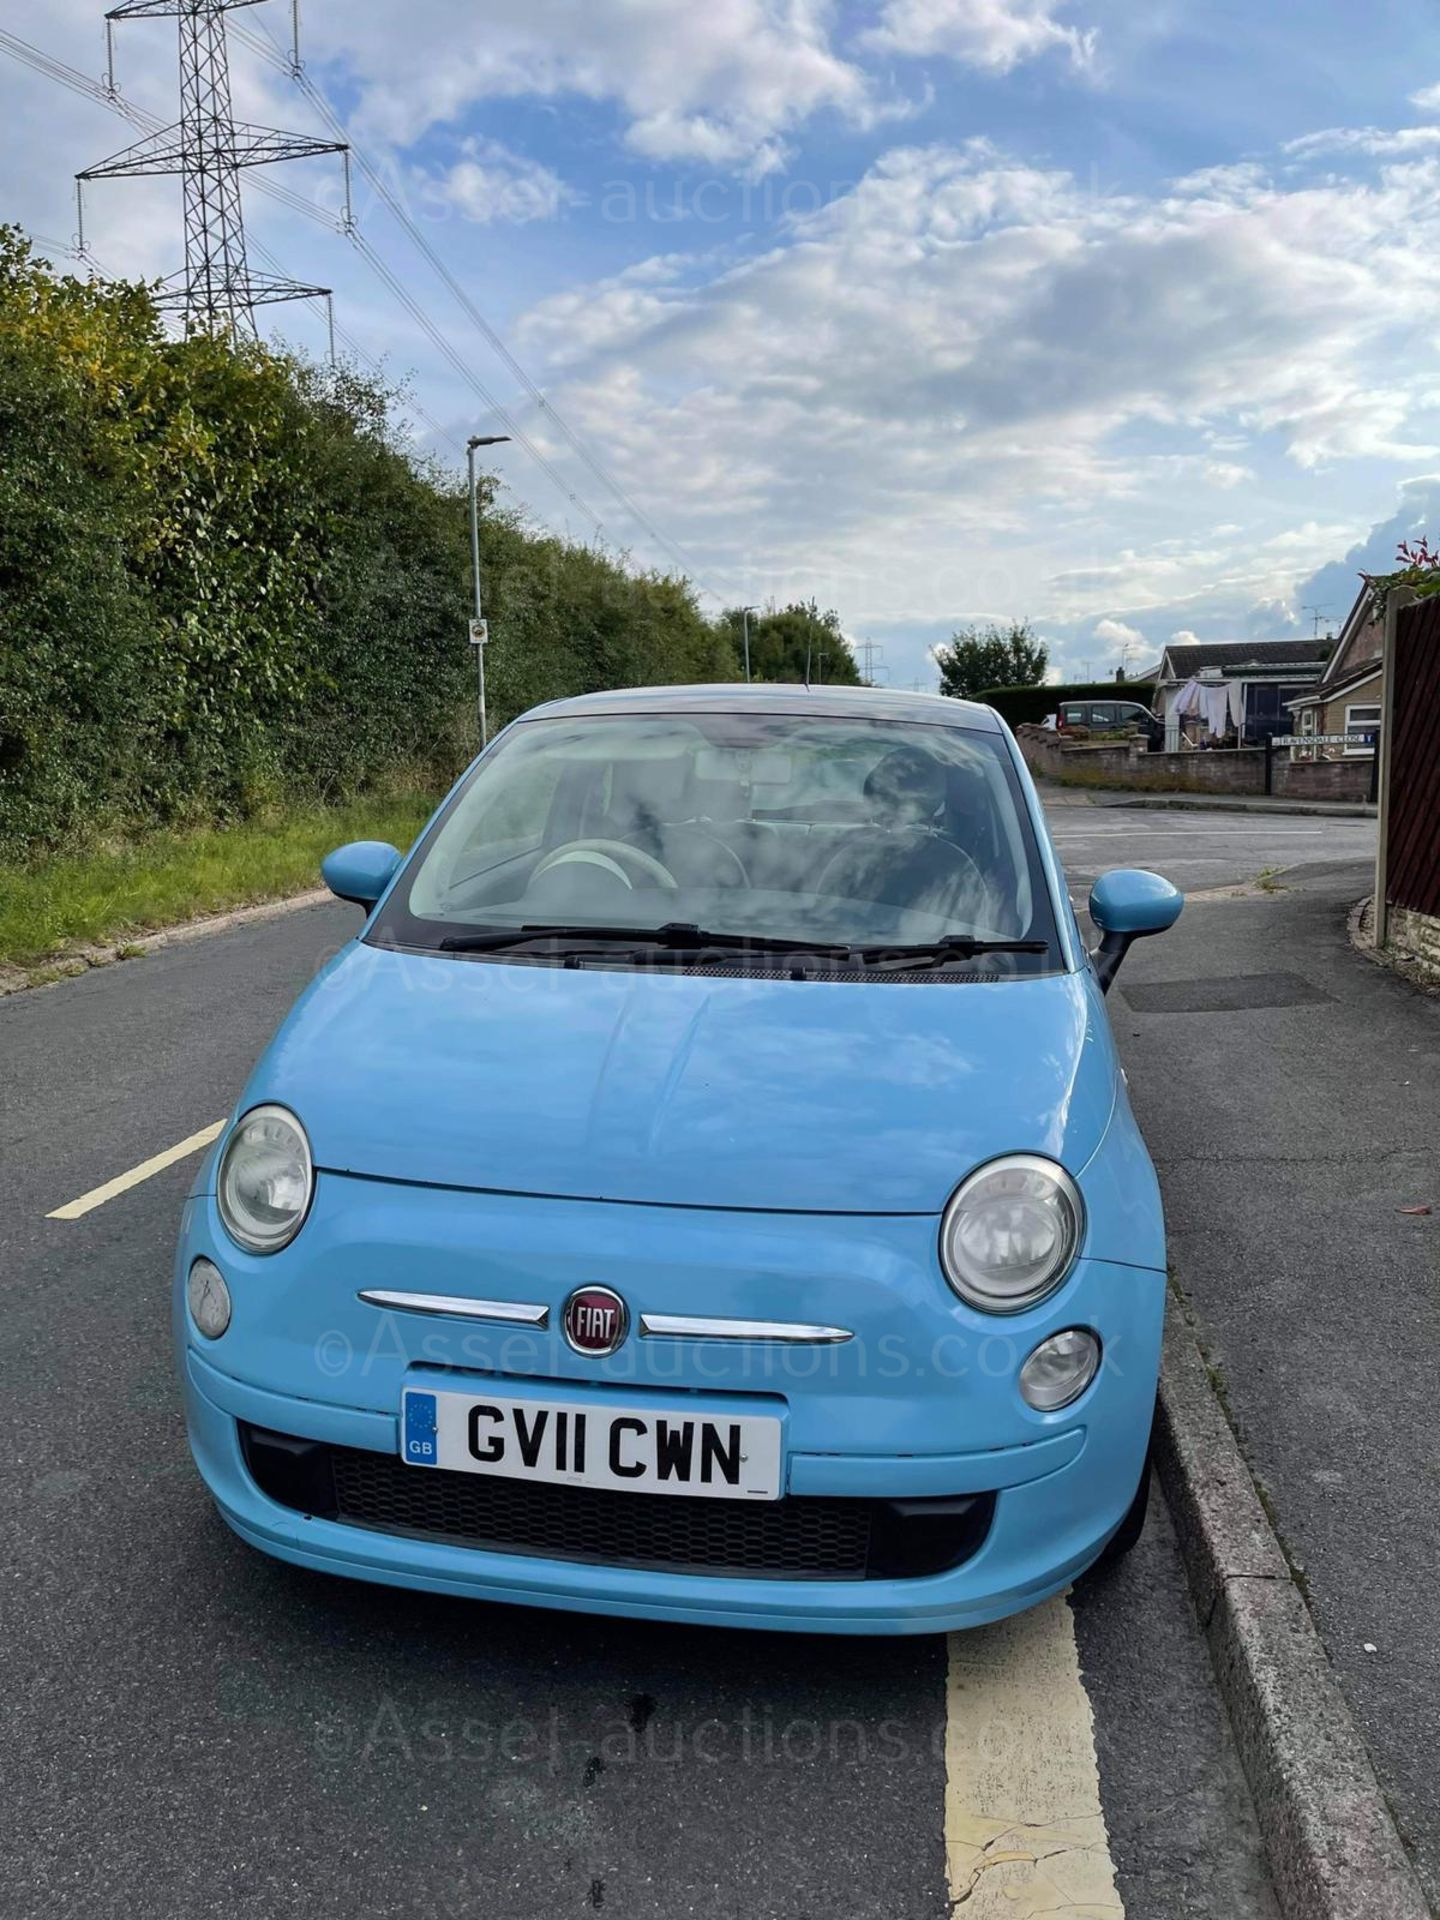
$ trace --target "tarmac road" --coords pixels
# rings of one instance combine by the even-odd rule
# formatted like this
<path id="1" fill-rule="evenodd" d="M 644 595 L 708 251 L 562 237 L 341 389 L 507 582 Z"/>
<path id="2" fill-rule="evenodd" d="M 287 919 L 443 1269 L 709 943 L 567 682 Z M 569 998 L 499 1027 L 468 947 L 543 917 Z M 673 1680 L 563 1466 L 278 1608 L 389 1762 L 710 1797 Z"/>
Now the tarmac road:
<path id="1" fill-rule="evenodd" d="M 1162 872 L 1188 894 L 1225 886 L 1298 865 L 1374 862 L 1377 829 L 1374 819 L 1155 808 L 1106 807 L 1077 802 L 1063 790 L 1044 794 L 1052 832 L 1079 904 L 1099 873 L 1116 866 L 1138 866 Z"/>
<path id="2" fill-rule="evenodd" d="M 5 1915 L 504 1915 L 511 1920 L 611 1911 L 631 1920 L 942 1917 L 963 1893 L 967 1920 L 1023 1920 L 1084 1889 L 1133 1920 L 1274 1920 L 1259 1840 L 1162 1506 L 1130 1562 L 1014 1626 L 946 1639 L 867 1643 L 638 1626 L 418 1596 L 302 1573 L 255 1555 L 218 1522 L 188 1461 L 166 1322 L 172 1248 L 193 1158 L 182 1159 L 68 1221 L 46 1216 L 220 1120 L 296 990 L 358 923 L 354 909 L 331 905 L 240 928 L 0 1003 L 0 1392 L 9 1465 L 3 1492 L 6 1631 L 0 1642 L 11 1782 L 0 1804 L 0 1877 Z M 976 1846 L 1014 1827 L 1018 1863 L 982 1872 Z"/>

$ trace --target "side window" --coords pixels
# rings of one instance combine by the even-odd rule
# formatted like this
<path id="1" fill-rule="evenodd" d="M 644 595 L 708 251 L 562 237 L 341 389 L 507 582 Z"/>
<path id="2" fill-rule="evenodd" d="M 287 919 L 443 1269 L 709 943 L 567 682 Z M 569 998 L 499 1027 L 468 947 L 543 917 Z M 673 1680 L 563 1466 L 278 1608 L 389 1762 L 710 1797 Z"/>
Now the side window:
<path id="1" fill-rule="evenodd" d="M 1092 723 L 1096 728 L 1111 728 L 1117 724 L 1118 709 L 1115 703 L 1097 703 L 1091 707 Z"/>
<path id="2" fill-rule="evenodd" d="M 1066 705 L 1061 709 L 1063 724 L 1067 726 L 1079 726 L 1087 724 L 1086 717 L 1087 709 L 1079 705 Z"/>

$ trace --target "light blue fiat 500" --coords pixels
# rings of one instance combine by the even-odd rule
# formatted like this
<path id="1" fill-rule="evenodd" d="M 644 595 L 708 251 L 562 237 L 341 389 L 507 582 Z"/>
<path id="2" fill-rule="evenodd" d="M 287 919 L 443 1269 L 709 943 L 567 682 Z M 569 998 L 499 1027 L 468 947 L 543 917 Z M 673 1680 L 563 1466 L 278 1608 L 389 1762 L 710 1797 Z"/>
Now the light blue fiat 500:
<path id="1" fill-rule="evenodd" d="M 507 729 L 459 782 L 408 856 L 370 842 L 331 855 L 325 879 L 367 918 L 284 1020 L 187 1200 L 177 1266 L 174 1319 L 194 1455 L 225 1520 L 255 1548 L 303 1566 L 411 1588 L 601 1613 L 802 1630 L 926 1633 L 988 1622 L 1042 1600 L 1136 1539 L 1143 1520 L 1166 1287 L 1162 1205 L 1112 1043 L 1102 996 L 1131 939 L 1172 925 L 1182 896 L 1154 874 L 1111 872 L 1090 896 L 1100 946 L 1087 954 L 1035 794 L 1010 733 L 984 706 L 878 691 L 729 686 L 603 693 L 538 708 Z"/>

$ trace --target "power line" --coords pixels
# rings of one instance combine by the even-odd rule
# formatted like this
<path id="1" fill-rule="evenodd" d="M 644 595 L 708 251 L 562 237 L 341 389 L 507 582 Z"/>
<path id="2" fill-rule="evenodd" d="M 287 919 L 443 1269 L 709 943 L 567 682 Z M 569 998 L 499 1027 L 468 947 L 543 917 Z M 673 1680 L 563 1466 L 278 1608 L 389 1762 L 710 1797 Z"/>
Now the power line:
<path id="1" fill-rule="evenodd" d="M 572 487 L 473 372 L 418 301 L 397 278 L 351 222 L 333 220 L 314 205 L 269 181 L 255 182 L 262 190 L 351 240 L 366 263 L 411 316 L 445 360 L 491 412 L 508 427 L 512 438 L 527 452 L 561 494 L 590 524 L 602 542 L 607 538 L 603 520 L 576 489 Z M 37 71 L 125 117 L 147 132 L 161 131 L 164 124 L 158 117 L 126 100 L 119 91 L 96 82 L 8 31 L 0 29 L 0 47 Z M 458 440 L 432 420 L 428 423 L 459 452 L 464 452 Z M 75 250 L 81 259 L 92 257 L 82 232 Z M 252 243 L 259 254 L 274 261 L 258 243 Z M 337 336 L 349 340 L 337 327 Z"/>
<path id="2" fill-rule="evenodd" d="M 564 418 L 491 325 L 418 226 L 363 148 L 352 140 L 344 124 L 296 58 L 287 58 L 266 28 L 263 36 L 238 27 L 236 36 L 271 65 L 289 74 L 333 133 L 349 145 L 356 165 L 467 315 L 546 418 L 562 436 L 581 461 L 656 545 L 680 565 L 681 571 L 696 579 L 698 571 L 682 547 L 660 531 Z M 707 586 L 702 589 L 714 599 L 722 598 Z"/>
<path id="3" fill-rule="evenodd" d="M 457 375 L 467 384 L 497 420 L 506 426 L 511 436 L 530 456 L 568 501 L 589 519 L 600 538 L 605 538 L 604 525 L 591 507 L 569 484 L 483 383 L 394 273 L 357 230 L 351 236 L 352 242 L 371 268 L 412 316 Z"/>
<path id="4" fill-rule="evenodd" d="M 98 83 L 14 34 L 0 28 L 0 49 L 40 74 L 114 112 L 145 132 L 159 131 L 164 124 L 160 118 L 126 98 L 119 89 Z M 268 197 L 320 222 L 339 235 L 343 226 L 305 198 L 272 181 L 257 179 L 253 185 Z M 307 303 L 333 326 L 333 332 L 351 357 L 380 377 L 384 367 L 339 325 L 326 309 L 313 300 Z M 35 234 L 49 248 L 95 266 L 114 280 L 124 277 L 111 268 L 105 267 L 88 243 L 81 245 Z M 439 422 L 413 397 L 407 395 L 407 406 L 442 440 L 463 456 L 463 443 Z M 281 268 L 268 248 L 252 237 L 249 243 L 252 250 L 278 274 Z"/>
<path id="5" fill-rule="evenodd" d="M 0 49 L 40 74 L 116 113 L 147 134 L 161 131 L 165 124 L 160 117 L 126 98 L 119 86 L 99 83 L 9 31 L 0 29 Z M 255 190 L 340 234 L 344 226 L 308 199 L 277 182 L 258 177 L 252 183 Z"/>
<path id="6" fill-rule="evenodd" d="M 602 542 L 607 540 L 605 524 L 597 512 L 565 478 L 460 355 L 425 309 L 350 220 L 335 220 L 315 204 L 273 182 L 257 179 L 254 185 L 272 199 L 350 239 L 360 256 L 409 314 L 442 357 L 543 472 L 564 499 L 586 519 Z M 9 31 L 0 28 L 0 49 L 47 77 L 117 113 L 148 134 L 164 128 L 161 118 L 125 98 L 119 88 L 99 83 Z M 357 150 L 354 157 L 383 200 L 447 281 L 550 419 L 578 446 L 576 436 L 468 299 L 367 158 Z M 295 67 L 273 46 L 239 28 L 236 35 L 268 61 L 291 73 Z M 695 571 L 682 550 L 658 532 L 632 504 L 630 509 L 655 542 L 671 552 L 693 579 Z M 297 76 L 319 110 L 341 133 L 345 131 L 307 76 Z M 334 334 L 361 361 L 379 371 L 379 366 L 330 318 Z M 414 411 L 459 453 L 459 440 L 414 402 Z M 95 259 L 82 233 L 75 251 L 81 259 Z M 259 242 L 251 240 L 251 249 L 274 265 L 273 258 Z M 628 498 L 614 481 L 605 476 L 608 488 L 628 505 Z M 696 584 L 713 600 L 723 598 L 698 580 Z M 583 450 L 586 463 L 604 475 L 594 458 Z"/>

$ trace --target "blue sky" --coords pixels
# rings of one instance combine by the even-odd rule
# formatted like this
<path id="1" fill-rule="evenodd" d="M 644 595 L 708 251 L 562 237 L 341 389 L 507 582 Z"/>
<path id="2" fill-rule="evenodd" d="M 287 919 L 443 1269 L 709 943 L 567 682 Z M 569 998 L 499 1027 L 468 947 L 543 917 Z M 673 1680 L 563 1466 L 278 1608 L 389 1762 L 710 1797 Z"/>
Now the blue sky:
<path id="1" fill-rule="evenodd" d="M 540 520 L 663 565 L 678 547 L 716 600 L 761 602 L 803 593 L 837 606 L 852 637 L 876 640 L 893 684 L 931 683 L 929 648 L 960 623 L 1031 617 L 1066 674 L 1146 664 L 1174 634 L 1236 639 L 1309 631 L 1311 605 L 1343 618 L 1359 564 L 1386 564 L 1397 535 L 1435 522 L 1440 502 L 1440 27 L 1428 0 L 1354 7 L 1093 0 L 570 0 L 304 0 L 308 69 L 488 318 L 643 517 L 638 523 L 528 398 L 382 206 L 360 194 L 362 231 L 545 455 L 561 485 L 512 446 L 499 463 L 512 495 Z M 418 441 L 439 453 L 498 423 L 342 237 L 252 193 L 251 231 L 293 273 L 335 286 L 341 326 L 416 396 Z M 132 137 L 121 119 L 20 66 L 0 61 L 0 160 L 4 213 L 63 246 L 73 233 L 69 175 Z M 106 182 L 92 189 L 87 220 L 95 256 L 114 271 L 159 275 L 179 263 L 175 183 Z M 100 4 L 4 0 L 0 23 L 90 76 L 101 70 Z M 175 102 L 173 22 L 122 25 L 119 68 L 128 99 L 170 117 Z M 313 131 L 317 116 L 286 75 L 235 41 L 236 107 L 251 118 Z M 335 164 L 313 160 L 282 178 L 321 209 L 335 206 Z M 236 27 L 286 34 L 289 9 L 277 0 L 235 14 Z M 290 337 L 318 351 L 319 320 L 287 309 Z"/>

